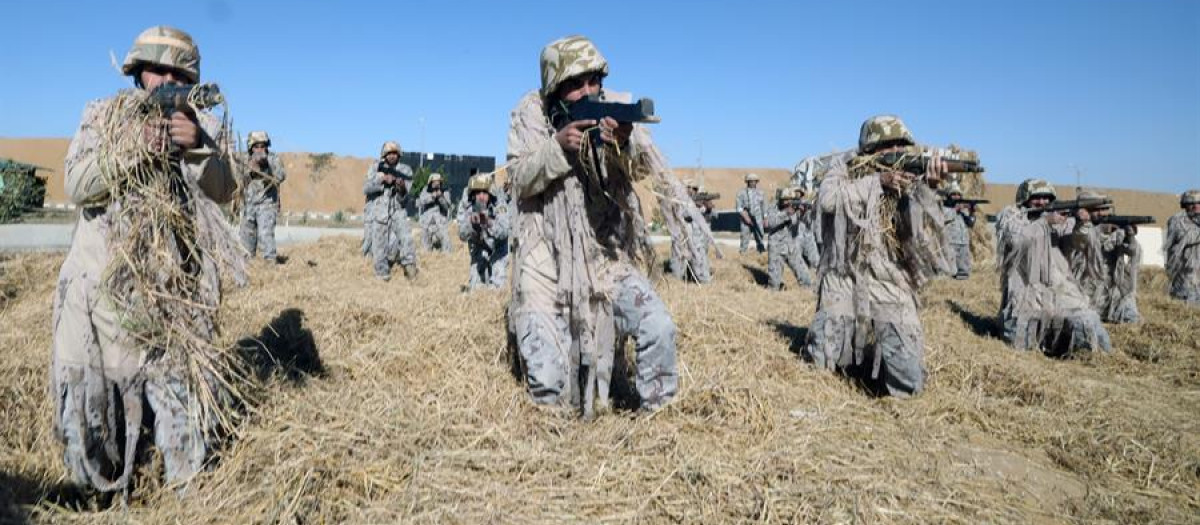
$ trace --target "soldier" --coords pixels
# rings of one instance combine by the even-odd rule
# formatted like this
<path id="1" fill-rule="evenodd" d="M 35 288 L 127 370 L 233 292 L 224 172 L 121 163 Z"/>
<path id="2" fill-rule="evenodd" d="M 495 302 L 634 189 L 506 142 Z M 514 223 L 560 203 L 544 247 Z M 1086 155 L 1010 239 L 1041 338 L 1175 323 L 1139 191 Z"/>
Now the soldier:
<path id="1" fill-rule="evenodd" d="M 1181 300 L 1192 306 L 1200 306 L 1200 188 L 1183 192 L 1180 199 L 1182 211 L 1169 218 L 1164 245 L 1166 257 L 1166 268 L 1170 281 L 1169 293 L 1171 297 Z"/>
<path id="2" fill-rule="evenodd" d="M 759 177 L 756 173 L 748 173 L 744 179 L 746 186 L 737 195 L 735 205 L 739 212 L 741 221 L 739 253 L 744 254 L 751 242 L 755 242 L 757 248 L 760 253 L 764 250 L 761 245 L 762 225 L 765 209 L 765 198 L 761 190 L 757 188 Z"/>
<path id="3" fill-rule="evenodd" d="M 128 190 L 111 186 L 125 172 L 145 158 L 138 151 L 171 160 L 145 170 L 170 170 L 185 187 L 175 189 L 187 195 L 185 202 L 163 202 L 160 206 L 176 206 L 185 213 L 209 213 L 208 218 L 223 224 L 217 204 L 231 200 L 236 184 L 228 157 L 223 153 L 223 124 L 209 112 L 176 111 L 161 123 L 150 122 L 141 130 L 111 130 L 106 116 L 121 95 L 88 103 L 66 156 L 65 192 L 81 209 L 69 252 L 61 269 L 54 298 L 51 391 L 54 404 L 54 436 L 64 445 L 63 460 L 74 481 L 104 492 L 128 491 L 146 409 L 153 414 L 153 442 L 162 454 L 167 484 L 184 483 L 202 468 L 208 451 L 208 437 L 197 414 L 198 395 L 178 361 L 166 358 L 164 350 L 134 336 L 143 328 L 122 323 L 134 315 L 115 306 L 116 298 L 127 294 L 108 271 L 111 263 L 121 267 L 115 248 L 129 239 L 131 225 L 118 222 L 130 202 L 114 200 L 113 194 L 129 195 Z M 139 34 L 125 58 L 122 69 L 144 93 L 164 85 L 195 84 L 199 79 L 199 50 L 187 32 L 159 25 Z M 208 251 L 199 243 L 188 246 L 188 254 L 154 254 L 158 256 L 189 261 L 191 276 L 220 288 Z M 205 310 L 216 310 L 220 294 L 193 296 Z M 196 335 L 211 344 L 213 324 L 197 323 L 208 328 Z M 236 234 L 230 229 L 224 232 L 231 247 L 237 245 Z M 137 142 L 114 145 L 112 134 Z M 170 320 L 140 319 L 159 327 Z M 134 271 L 153 272 L 151 268 L 134 267 Z"/>
<path id="4" fill-rule="evenodd" d="M 1078 199 L 1105 203 L 1077 211 L 1074 229 L 1062 246 L 1075 280 L 1103 321 L 1114 323 L 1133 323 L 1141 320 L 1136 303 L 1137 280 L 1141 259 L 1141 248 L 1136 238 L 1136 225 L 1121 227 L 1115 225 L 1095 222 L 1111 215 L 1113 207 L 1107 197 L 1093 192 L 1084 191 L 1078 194 Z"/>
<path id="5" fill-rule="evenodd" d="M 376 277 L 384 281 L 390 280 L 391 267 L 395 264 L 401 264 L 405 277 L 410 280 L 415 279 L 418 273 L 417 260 L 410 224 L 405 207 L 411 186 L 412 169 L 408 166 L 399 162 L 401 151 L 397 143 L 389 141 L 384 144 L 381 150 L 381 160 L 370 164 L 364 186 L 364 192 L 368 200 L 365 221 L 369 225 L 365 230 L 371 234 L 369 249 L 372 255 L 373 267 Z"/>
<path id="6" fill-rule="evenodd" d="M 270 262 L 277 262 L 275 237 L 275 227 L 280 207 L 279 194 L 279 186 L 287 177 L 282 163 L 276 154 L 270 151 L 271 141 L 266 131 L 253 131 L 248 136 L 248 158 L 241 163 L 242 204 L 240 230 L 243 243 L 251 257 L 255 257 L 256 247 L 261 249 L 263 258 Z"/>
<path id="7" fill-rule="evenodd" d="M 861 127 L 857 157 L 852 159 L 849 168 L 838 158 L 820 185 L 816 201 L 822 232 L 817 311 L 810 328 L 806 353 L 818 368 L 837 370 L 869 380 L 872 390 L 904 398 L 921 392 L 925 382 L 923 330 L 918 315 L 918 290 L 934 276 L 945 272 L 945 260 L 941 252 L 943 219 L 940 202 L 931 186 L 939 182 L 946 166 L 939 159 L 923 177 L 889 169 L 876 163 L 877 155 L 915 146 L 914 139 L 899 117 L 886 115 L 869 118 Z"/>
<path id="8" fill-rule="evenodd" d="M 642 409 L 656 409 L 672 399 L 677 389 L 676 330 L 667 308 L 636 264 L 654 265 L 654 257 L 633 182 L 649 174 L 654 145 L 645 127 L 605 119 L 564 122 L 559 108 L 590 94 L 610 100 L 628 100 L 629 96 L 602 89 L 609 65 L 592 42 L 583 36 L 571 36 L 552 42 L 543 49 L 540 58 L 541 90 L 525 94 L 512 111 L 508 142 L 508 172 L 519 212 L 510 325 L 524 365 L 530 393 L 537 404 L 581 404 L 586 418 L 594 413 L 593 403 L 606 407 L 609 378 L 618 342 L 633 336 L 636 353 L 636 389 Z M 593 144 L 593 133 L 600 133 L 602 145 Z"/>
<path id="9" fill-rule="evenodd" d="M 468 291 L 480 288 L 501 288 L 506 281 L 510 213 L 505 200 L 496 197 L 499 189 L 494 186 L 489 174 L 479 174 L 470 178 L 458 213 L 459 239 L 467 243 L 470 256 Z"/>
<path id="10" fill-rule="evenodd" d="M 1040 179 L 1027 179 L 1018 187 L 1015 204 L 1008 206 L 1000 212 L 997 222 L 997 233 L 1001 272 L 1002 301 L 1000 314 L 1003 336 L 1012 347 L 1023 350 L 1039 348 L 1049 355 L 1063 355 L 1076 350 L 1111 350 L 1109 334 L 1076 281 L 1062 252 L 1057 248 L 1073 230 L 1074 221 L 1057 212 L 1042 212 L 1057 197 L 1052 184 Z"/>
<path id="11" fill-rule="evenodd" d="M 448 231 L 450 207 L 450 198 L 444 189 L 442 175 L 438 173 L 432 173 L 417 199 L 416 205 L 420 215 L 419 219 L 423 232 L 423 244 L 425 249 L 429 251 L 438 250 L 445 252 L 452 252 Z"/>
<path id="12" fill-rule="evenodd" d="M 947 197 L 946 205 L 943 211 L 946 223 L 945 230 L 945 251 L 950 269 L 955 279 L 962 280 L 969 278 L 972 263 L 970 249 L 970 229 L 975 225 L 975 218 L 972 204 L 960 202 L 963 197 L 961 189 L 955 181 L 947 187 L 944 192 Z"/>
<path id="13" fill-rule="evenodd" d="M 708 256 L 708 240 L 711 236 L 710 226 L 712 219 L 713 207 L 712 198 L 700 199 L 702 192 L 700 187 L 692 180 L 688 179 L 684 183 L 688 196 L 693 200 L 684 204 L 695 209 L 684 217 L 691 232 L 688 242 L 677 242 L 673 237 L 671 248 L 670 273 L 680 280 L 691 280 L 698 283 L 707 283 L 711 281 L 711 268 Z M 685 257 L 683 250 L 692 250 L 691 257 Z M 693 217 L 699 217 L 704 223 L 699 222 Z M 696 244 L 690 248 L 688 244 Z"/>
<path id="14" fill-rule="evenodd" d="M 790 267 L 798 282 L 805 287 L 812 287 L 812 281 L 808 268 L 818 263 L 817 250 L 813 239 L 802 219 L 802 212 L 804 192 L 802 187 L 780 188 L 777 192 L 775 209 L 766 215 L 763 225 L 768 235 L 768 262 L 769 288 L 776 291 L 782 290 L 785 266 Z"/>

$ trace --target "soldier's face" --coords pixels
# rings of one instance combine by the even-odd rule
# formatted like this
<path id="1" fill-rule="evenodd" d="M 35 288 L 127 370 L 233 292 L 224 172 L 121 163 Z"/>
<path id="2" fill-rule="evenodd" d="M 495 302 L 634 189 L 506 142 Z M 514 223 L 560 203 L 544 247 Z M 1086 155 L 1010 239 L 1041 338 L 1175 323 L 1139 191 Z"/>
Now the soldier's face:
<path id="1" fill-rule="evenodd" d="M 262 143 L 257 143 L 251 147 L 251 152 L 255 154 L 265 154 L 267 151 L 267 146 Z"/>
<path id="2" fill-rule="evenodd" d="M 1043 208 L 1049 204 L 1051 200 L 1048 196 L 1042 195 L 1036 195 L 1031 197 L 1028 201 L 1028 207 L 1033 208 Z"/>
<path id="3" fill-rule="evenodd" d="M 1200 203 L 1193 203 L 1185 206 L 1184 208 L 1189 216 L 1193 216 L 1200 215 Z"/>
<path id="4" fill-rule="evenodd" d="M 746 185 L 748 188 L 752 188 L 752 189 L 757 187 L 758 181 L 756 180 L 748 180 L 750 181 L 746 181 Z"/>
<path id="5" fill-rule="evenodd" d="M 148 91 L 152 91 L 161 85 L 167 84 L 172 85 L 182 85 L 187 83 L 187 78 L 183 73 L 173 68 L 157 65 L 150 64 L 142 67 L 139 73 L 139 79 L 142 86 Z"/>
<path id="6" fill-rule="evenodd" d="M 399 159 L 399 154 L 395 152 L 390 152 L 385 155 L 385 159 L 388 164 L 393 164 L 393 165 L 397 163 Z"/>
<path id="7" fill-rule="evenodd" d="M 442 181 L 438 180 L 436 181 L 432 181 L 429 183 L 431 190 L 440 190 L 441 186 L 441 182 Z"/>
<path id="8" fill-rule="evenodd" d="M 587 73 L 566 79 L 558 87 L 556 93 L 559 99 L 568 102 L 574 102 L 591 95 L 598 94 L 602 86 L 602 77 L 597 73 Z"/>
<path id="9" fill-rule="evenodd" d="M 1112 214 L 1112 208 L 1104 208 L 1100 209 L 1090 210 L 1092 217 L 1106 217 Z"/>
<path id="10" fill-rule="evenodd" d="M 490 194 L 485 191 L 478 191 L 475 196 L 475 201 L 482 205 L 487 205 L 490 199 Z"/>

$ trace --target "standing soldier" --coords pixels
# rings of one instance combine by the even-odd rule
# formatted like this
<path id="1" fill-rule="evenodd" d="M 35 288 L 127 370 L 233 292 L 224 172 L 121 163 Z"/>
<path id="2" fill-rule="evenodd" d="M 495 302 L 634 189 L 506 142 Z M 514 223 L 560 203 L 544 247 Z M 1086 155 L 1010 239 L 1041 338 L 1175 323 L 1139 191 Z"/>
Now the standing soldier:
<path id="1" fill-rule="evenodd" d="M 71 246 L 60 272 L 53 308 L 53 350 L 50 393 L 54 404 L 54 436 L 64 445 L 63 460 L 74 481 L 104 492 L 127 492 L 138 455 L 144 420 L 153 420 L 153 441 L 161 454 L 167 484 L 186 483 L 205 463 L 209 441 L 205 395 L 218 394 L 188 369 L 210 356 L 220 300 L 219 262 L 239 249 L 236 233 L 226 226 L 217 203 L 229 202 L 237 185 L 224 146 L 225 127 L 213 114 L 185 106 L 167 114 L 146 103 L 146 95 L 158 88 L 199 82 L 199 50 L 188 33 L 161 25 L 139 34 L 125 58 L 121 72 L 132 77 L 136 88 L 88 104 L 68 150 L 65 167 L 65 190 L 80 211 Z M 245 279 L 239 264 L 234 279 Z"/>
<path id="2" fill-rule="evenodd" d="M 416 278 L 418 272 L 417 261 L 411 228 L 405 207 L 411 186 L 412 172 L 410 167 L 399 162 L 401 151 L 397 143 L 389 141 L 384 144 L 381 150 L 381 160 L 370 165 L 367 173 L 364 192 L 368 200 L 367 207 L 369 211 L 364 221 L 369 225 L 366 229 L 371 235 L 369 248 L 372 255 L 373 267 L 376 277 L 385 281 L 390 280 L 391 266 L 398 264 L 402 265 L 405 277 L 411 280 Z"/>
<path id="3" fill-rule="evenodd" d="M 487 288 L 501 288 L 506 281 L 510 214 L 505 201 L 497 197 L 497 190 L 488 174 L 478 174 L 470 178 L 459 208 L 458 218 L 460 240 L 467 243 L 470 259 L 468 290 Z"/>
<path id="4" fill-rule="evenodd" d="M 892 396 L 907 397 L 922 391 L 925 379 L 923 330 L 918 315 L 918 292 L 932 277 L 945 272 L 945 260 L 941 252 L 943 219 L 940 201 L 931 186 L 939 183 L 946 166 L 934 156 L 927 173 L 920 177 L 880 164 L 878 155 L 916 146 L 912 136 L 900 118 L 886 115 L 869 118 L 861 127 L 857 157 L 852 158 L 849 168 L 838 158 L 820 185 L 817 203 L 822 235 L 817 311 L 810 328 L 806 352 L 817 367 L 840 371 L 872 381 L 872 388 Z"/>
<path id="5" fill-rule="evenodd" d="M 1065 257 L 1057 246 L 1072 232 L 1074 220 L 1055 212 L 1042 212 L 1057 197 L 1052 184 L 1040 179 L 1027 179 L 1018 187 L 1015 204 L 1008 206 L 1000 212 L 997 222 L 997 234 L 1001 267 L 1001 322 L 1004 338 L 1012 347 L 1023 350 L 1040 349 L 1049 355 L 1063 355 L 1076 350 L 1111 350 L 1109 335 L 1087 297 L 1076 282 Z"/>
<path id="6" fill-rule="evenodd" d="M 628 100 L 629 96 L 602 89 L 609 65 L 592 42 L 581 35 L 554 41 L 541 50 L 541 90 L 526 93 L 512 110 L 508 140 L 508 174 L 512 178 L 515 203 L 519 211 L 517 256 L 514 270 L 510 325 L 524 365 L 530 393 L 537 404 L 571 403 L 581 407 L 586 418 L 607 405 L 608 387 L 617 344 L 632 335 L 636 351 L 636 389 L 642 409 L 656 409 L 671 400 L 677 391 L 676 328 L 667 309 L 638 265 L 654 265 L 654 256 L 633 183 L 649 174 L 655 147 L 646 128 L 610 119 L 563 122 L 561 108 L 586 96 L 598 96 L 608 100 Z M 593 143 L 594 134 L 599 132 L 602 144 Z"/>
<path id="7" fill-rule="evenodd" d="M 417 199 L 416 205 L 419 213 L 419 221 L 423 231 L 423 246 L 428 251 L 439 250 L 445 252 L 452 251 L 448 231 L 450 207 L 450 199 L 444 188 L 442 175 L 438 173 L 432 173 Z"/>
<path id="8" fill-rule="evenodd" d="M 276 154 L 270 151 L 271 141 L 266 131 L 253 131 L 248 136 L 248 158 L 242 164 L 241 182 L 243 199 L 241 213 L 240 230 L 243 243 L 251 257 L 255 257 L 256 247 L 260 248 L 264 259 L 270 262 L 277 262 L 275 236 L 275 226 L 280 208 L 279 193 L 279 186 L 287 177 L 282 163 Z"/>
<path id="9" fill-rule="evenodd" d="M 762 235 L 763 235 L 762 227 L 765 209 L 765 198 L 761 190 L 757 188 L 759 177 L 756 173 L 750 173 L 745 176 L 746 187 L 737 193 L 735 205 L 740 214 L 741 224 L 739 253 L 744 254 L 747 250 L 751 242 L 755 243 L 757 249 L 760 253 L 764 251 Z"/>
<path id="10" fill-rule="evenodd" d="M 1104 218 L 1112 214 L 1112 203 L 1107 197 L 1093 192 L 1084 191 L 1078 194 L 1077 199 L 1102 203 L 1091 207 L 1077 210 L 1074 230 L 1061 246 L 1068 261 L 1074 278 L 1103 321 L 1114 323 L 1133 323 L 1141 320 L 1136 303 L 1137 280 L 1141 261 L 1141 248 L 1136 238 L 1136 225 L 1122 227 L 1102 222 Z"/>
<path id="11" fill-rule="evenodd" d="M 805 287 L 812 287 L 812 281 L 808 269 L 809 265 L 816 265 L 818 261 L 817 252 L 814 241 L 802 219 L 801 208 L 803 204 L 804 191 L 802 187 L 780 188 L 777 192 L 775 209 L 766 215 L 763 225 L 768 235 L 768 262 L 769 288 L 776 291 L 781 290 L 785 266 L 789 267 L 800 284 Z"/>
<path id="12" fill-rule="evenodd" d="M 692 179 L 684 181 L 687 195 L 691 200 L 683 204 L 692 208 L 684 218 L 691 233 L 686 240 L 672 238 L 670 266 L 670 274 L 681 280 L 692 280 L 698 283 L 707 283 L 711 281 L 711 267 L 708 256 L 708 247 L 711 236 L 710 226 L 712 219 L 713 207 L 712 198 L 703 195 L 702 190 Z M 688 254 L 683 250 L 688 250 L 693 253 Z"/>
<path id="13" fill-rule="evenodd" d="M 970 248 L 970 230 L 975 224 L 972 204 L 961 202 L 963 195 L 962 190 L 955 181 L 949 185 L 945 191 L 947 198 L 943 212 L 945 220 L 945 249 L 949 266 L 954 278 L 958 280 L 964 280 L 969 278 L 972 262 Z"/>
<path id="14" fill-rule="evenodd" d="M 1166 256 L 1166 267 L 1170 282 L 1169 293 L 1171 297 L 1181 300 L 1192 306 L 1200 306 L 1200 188 L 1183 192 L 1180 198 L 1182 211 L 1172 216 L 1168 222 L 1164 249 Z"/>

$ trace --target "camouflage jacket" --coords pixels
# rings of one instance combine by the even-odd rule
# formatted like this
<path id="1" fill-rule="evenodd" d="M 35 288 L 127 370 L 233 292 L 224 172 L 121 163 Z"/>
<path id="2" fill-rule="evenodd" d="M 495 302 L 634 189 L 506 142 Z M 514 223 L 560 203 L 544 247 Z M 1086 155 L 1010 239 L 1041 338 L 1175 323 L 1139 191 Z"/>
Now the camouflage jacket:
<path id="1" fill-rule="evenodd" d="M 765 209 L 765 198 L 763 192 L 757 188 L 752 189 L 747 187 L 739 191 L 736 197 L 735 206 L 738 212 L 740 212 L 748 208 L 752 217 L 759 222 L 760 227 L 764 219 Z"/>
<path id="2" fill-rule="evenodd" d="M 403 178 L 393 184 L 383 184 L 382 174 L 377 170 L 381 161 L 376 161 L 369 165 L 364 186 L 364 192 L 367 202 L 363 220 L 378 223 L 385 223 L 398 217 L 407 218 L 406 206 L 411 186 L 411 178 Z M 399 162 L 395 168 L 403 174 L 407 174 L 411 177 L 412 169 L 405 164 Z"/>
<path id="3" fill-rule="evenodd" d="M 267 153 L 265 167 L 253 161 L 250 155 L 239 155 L 239 180 L 242 185 L 242 201 L 245 208 L 265 203 L 279 204 L 279 186 L 286 178 L 286 173 L 279 157 L 274 153 Z"/>

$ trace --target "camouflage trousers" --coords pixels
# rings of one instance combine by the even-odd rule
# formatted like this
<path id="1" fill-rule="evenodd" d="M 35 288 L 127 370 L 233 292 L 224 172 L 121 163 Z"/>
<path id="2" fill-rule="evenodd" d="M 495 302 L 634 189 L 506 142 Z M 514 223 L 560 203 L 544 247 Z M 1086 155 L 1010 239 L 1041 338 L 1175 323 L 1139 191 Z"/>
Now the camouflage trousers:
<path id="1" fill-rule="evenodd" d="M 1104 322 L 1117 323 L 1136 323 L 1141 321 L 1141 317 L 1136 302 L 1136 295 L 1130 294 L 1125 296 L 1114 298 L 1109 306 L 1105 311 L 1103 318 Z"/>
<path id="2" fill-rule="evenodd" d="M 711 282 L 712 276 L 710 263 L 707 249 L 697 249 L 690 259 L 692 263 L 688 263 L 689 259 L 677 251 L 683 247 L 676 247 L 673 243 L 671 257 L 669 261 L 669 271 L 671 275 L 681 280 L 702 283 Z M 700 234 L 693 234 L 693 239 L 701 239 Z"/>
<path id="3" fill-rule="evenodd" d="M 756 250 L 758 246 L 754 243 L 755 238 L 752 227 L 745 224 L 740 224 L 740 236 L 739 253 L 742 254 L 746 253 L 749 248 L 754 245 Z M 763 239 L 764 244 L 767 239 Z M 762 224 L 761 219 L 759 224 Z"/>
<path id="4" fill-rule="evenodd" d="M 1018 307 L 1016 302 L 1010 299 L 1001 314 L 1003 337 L 1011 347 L 1021 350 L 1042 349 L 1047 355 L 1056 356 L 1064 355 L 1077 351 L 1111 351 L 1110 337 L 1097 312 L 1090 308 L 1073 308 L 1055 312 L 1047 312 Z"/>
<path id="5" fill-rule="evenodd" d="M 1190 276 L 1171 276 L 1173 277 L 1169 286 L 1169 294 L 1172 298 L 1183 301 L 1190 306 L 1200 307 L 1200 279 L 1188 278 Z"/>
<path id="6" fill-rule="evenodd" d="M 876 303 L 869 306 L 870 317 L 857 318 L 852 279 L 843 276 L 825 275 L 821 282 L 817 312 L 809 328 L 804 354 L 817 368 L 839 371 L 851 377 L 860 378 L 875 391 L 898 397 L 909 397 L 923 391 L 926 375 L 923 365 L 924 344 L 923 331 L 914 301 L 906 303 Z"/>
<path id="7" fill-rule="evenodd" d="M 785 266 L 791 269 L 798 282 L 805 287 L 812 287 L 812 281 L 809 270 L 799 248 L 796 243 L 782 242 L 771 242 L 768 249 L 768 287 L 773 290 L 782 290 Z"/>
<path id="8" fill-rule="evenodd" d="M 148 359 L 136 346 L 130 334 L 121 328 L 119 316 L 100 295 L 98 280 L 85 276 L 61 276 L 54 302 L 51 390 L 55 404 L 54 435 L 64 446 L 63 457 L 67 470 L 76 482 L 106 492 L 125 490 L 134 471 L 144 412 L 148 406 L 153 416 L 153 441 L 163 457 L 166 483 L 184 483 L 202 468 L 207 452 L 207 444 L 197 419 L 189 416 L 191 395 L 181 371 L 167 369 L 161 360 Z"/>
<path id="9" fill-rule="evenodd" d="M 448 223 L 443 220 L 441 221 L 430 221 L 422 226 L 422 240 L 423 246 L 426 251 L 431 251 L 438 250 L 444 252 L 451 252 L 453 250 L 448 230 Z"/>
<path id="10" fill-rule="evenodd" d="M 618 345 L 626 338 L 633 337 L 636 355 L 635 389 L 643 409 L 652 410 L 663 406 L 673 398 L 678 388 L 678 371 L 676 359 L 676 328 L 665 305 L 654 291 L 646 277 L 632 271 L 616 281 L 612 304 Z M 536 404 L 562 404 L 569 388 L 578 391 L 576 375 L 571 354 L 572 340 L 566 317 L 563 313 L 516 311 L 512 324 L 521 358 L 524 363 L 529 390 Z M 600 361 L 611 363 L 615 356 L 598 356 Z"/>
<path id="11" fill-rule="evenodd" d="M 948 252 L 946 257 L 948 261 L 953 277 L 962 279 L 970 276 L 972 262 L 969 244 L 947 244 Z"/>
<path id="12" fill-rule="evenodd" d="M 507 283 L 508 273 L 508 262 L 509 256 L 508 243 L 506 240 L 499 243 L 498 247 L 493 253 L 473 244 L 469 245 L 470 253 L 470 261 L 468 289 L 473 290 L 483 288 L 497 289 L 502 287 Z"/>
<path id="13" fill-rule="evenodd" d="M 240 227 L 240 234 L 243 244 L 252 258 L 256 255 L 256 248 L 260 250 L 264 258 L 270 260 L 276 259 L 277 255 L 275 237 L 275 230 L 279 208 L 278 202 L 267 201 L 244 207 L 241 212 Z"/>
<path id="14" fill-rule="evenodd" d="M 369 229 L 372 236 L 369 248 L 371 252 L 375 276 L 382 278 L 390 278 L 391 268 L 397 264 L 406 267 L 416 267 L 417 259 L 410 223 L 407 217 L 400 214 L 394 214 L 389 220 L 372 224 Z"/>

